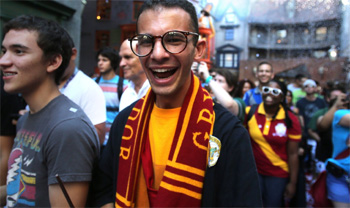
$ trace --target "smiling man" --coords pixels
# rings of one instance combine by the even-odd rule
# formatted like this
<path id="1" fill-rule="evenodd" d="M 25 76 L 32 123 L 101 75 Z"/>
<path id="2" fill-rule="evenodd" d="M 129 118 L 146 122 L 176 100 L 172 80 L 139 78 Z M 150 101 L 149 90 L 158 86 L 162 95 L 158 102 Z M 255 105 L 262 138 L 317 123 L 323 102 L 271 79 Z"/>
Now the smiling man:
<path id="1" fill-rule="evenodd" d="M 119 109 L 121 111 L 128 106 L 145 95 L 150 86 L 149 82 L 144 71 L 142 67 L 139 59 L 132 51 L 130 45 L 130 41 L 126 39 L 122 44 L 120 49 L 119 54 L 121 60 L 119 64 L 124 73 L 124 78 L 129 80 L 128 86 L 122 95 L 120 102 Z"/>
<path id="2" fill-rule="evenodd" d="M 110 139 L 99 162 L 98 174 L 94 180 L 95 206 L 115 207 L 198 207 L 202 206 L 213 207 L 221 206 L 232 207 L 262 207 L 257 172 L 247 132 L 238 119 L 220 105 L 213 102 L 208 92 L 202 88 L 199 80 L 191 71 L 191 66 L 194 60 L 201 58 L 206 48 L 206 41 L 198 39 L 198 22 L 194 6 L 189 1 L 179 0 L 158 1 L 146 1 L 141 8 L 137 21 L 137 35 L 130 39 L 133 52 L 140 57 L 140 61 L 151 85 L 151 89 L 144 98 L 120 112 L 112 126 Z"/>
<path id="3" fill-rule="evenodd" d="M 67 32 L 56 23 L 37 17 L 24 15 L 17 17 L 6 24 L 4 30 L 5 37 L 2 43 L 2 51 L 0 61 L 0 67 L 3 74 L 4 86 L 5 91 L 9 93 L 21 93 L 30 110 L 17 121 L 17 132 L 9 159 L 8 166 L 7 186 L 1 186 L 1 205 L 6 197 L 7 207 L 68 207 L 69 205 L 55 177 L 57 173 L 61 178 L 74 205 L 78 207 L 85 206 L 90 181 L 92 177 L 92 169 L 99 152 L 99 144 L 96 131 L 91 122 L 81 108 L 59 92 L 58 84 L 69 62 L 72 51 L 67 39 Z"/>
<path id="4" fill-rule="evenodd" d="M 256 104 L 260 104 L 262 101 L 262 87 L 268 85 L 269 81 L 273 79 L 274 75 L 273 68 L 271 64 L 267 62 L 261 62 L 257 67 L 257 73 L 256 75 L 260 84 L 257 87 L 250 90 L 245 93 L 243 99 L 247 106 L 250 106 Z"/>

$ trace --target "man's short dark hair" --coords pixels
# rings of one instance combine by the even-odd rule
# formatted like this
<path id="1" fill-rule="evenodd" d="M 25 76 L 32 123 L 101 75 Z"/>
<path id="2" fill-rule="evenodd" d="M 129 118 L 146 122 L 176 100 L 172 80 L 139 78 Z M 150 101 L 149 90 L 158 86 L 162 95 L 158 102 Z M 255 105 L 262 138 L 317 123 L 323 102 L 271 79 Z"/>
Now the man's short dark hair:
<path id="1" fill-rule="evenodd" d="M 262 61 L 264 62 L 260 62 L 257 67 L 257 70 L 258 72 L 261 65 L 265 65 L 265 64 L 270 66 L 271 67 L 271 71 L 273 71 L 273 69 L 272 64 L 266 61 Z"/>
<path id="2" fill-rule="evenodd" d="M 109 59 L 111 63 L 111 67 L 115 70 L 117 69 L 119 65 L 120 59 L 118 52 L 114 49 L 110 47 L 104 47 L 97 52 L 96 58 L 97 60 L 99 55 L 100 55 Z"/>
<path id="3" fill-rule="evenodd" d="M 137 26 L 137 31 L 138 29 L 138 24 L 139 18 L 142 13 L 147 10 L 155 10 L 162 7 L 167 8 L 180 8 L 184 10 L 184 11 L 188 13 L 191 19 L 191 23 L 190 25 L 193 30 L 193 32 L 199 33 L 198 24 L 198 20 L 197 16 L 196 11 L 192 3 L 191 3 L 186 0 L 146 0 L 142 6 L 141 7 L 138 15 L 136 24 Z M 195 35 L 193 43 L 194 41 L 194 45 L 198 44 L 197 43 L 198 39 Z"/>
<path id="4" fill-rule="evenodd" d="M 23 30 L 34 31 L 38 33 L 38 37 L 37 42 L 38 46 L 42 49 L 43 53 L 43 58 L 44 62 L 49 62 L 54 60 L 58 55 L 62 55 L 62 62 L 60 66 L 55 70 L 55 80 L 56 84 L 59 84 L 60 79 L 68 65 L 71 58 L 72 53 L 72 49 L 67 42 L 65 37 L 68 33 L 57 23 L 51 20 L 48 20 L 43 18 L 30 15 L 21 15 L 11 20 L 5 24 L 4 29 L 4 34 L 6 34 L 11 30 Z"/>
<path id="5" fill-rule="evenodd" d="M 296 75 L 295 78 L 297 80 L 301 80 L 302 78 L 306 78 L 308 77 L 303 74 L 300 74 L 300 73 Z"/>

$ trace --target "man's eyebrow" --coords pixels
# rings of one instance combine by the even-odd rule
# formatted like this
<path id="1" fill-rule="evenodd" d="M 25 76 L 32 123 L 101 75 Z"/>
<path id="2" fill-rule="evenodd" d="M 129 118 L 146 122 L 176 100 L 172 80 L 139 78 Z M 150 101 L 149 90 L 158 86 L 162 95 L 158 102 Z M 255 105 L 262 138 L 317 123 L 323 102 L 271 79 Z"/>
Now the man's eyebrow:
<path id="1" fill-rule="evenodd" d="M 21 44 L 13 44 L 12 46 L 11 44 L 9 48 L 12 49 L 19 49 L 17 48 L 24 49 L 28 49 L 30 48 Z M 3 49 L 3 46 L 2 47 Z"/>

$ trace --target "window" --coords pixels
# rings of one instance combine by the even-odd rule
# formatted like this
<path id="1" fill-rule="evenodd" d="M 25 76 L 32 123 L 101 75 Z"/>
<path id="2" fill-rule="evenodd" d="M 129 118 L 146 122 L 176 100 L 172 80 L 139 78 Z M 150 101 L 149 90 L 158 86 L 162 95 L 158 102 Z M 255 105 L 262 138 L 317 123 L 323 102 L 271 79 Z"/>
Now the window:
<path id="1" fill-rule="evenodd" d="M 281 30 L 276 30 L 276 44 L 284 44 L 288 43 L 287 38 L 287 30 L 285 29 L 279 29 Z"/>
<path id="2" fill-rule="evenodd" d="M 316 38 L 315 36 L 316 41 L 325 41 L 327 37 L 327 27 L 318 27 L 316 30 Z"/>
<path id="3" fill-rule="evenodd" d="M 96 19 L 99 20 L 109 20 L 111 15 L 111 0 L 97 0 L 96 13 Z"/>
<path id="4" fill-rule="evenodd" d="M 96 31 L 95 42 L 95 50 L 98 50 L 109 45 L 110 33 L 110 31 Z"/>
<path id="5" fill-rule="evenodd" d="M 218 56 L 219 58 L 218 63 L 219 61 L 218 67 L 223 68 L 229 68 L 238 69 L 239 67 L 239 52 L 219 52 Z"/>
<path id="6" fill-rule="evenodd" d="M 234 29 L 226 29 L 225 32 L 225 40 L 233 40 L 234 38 Z"/>

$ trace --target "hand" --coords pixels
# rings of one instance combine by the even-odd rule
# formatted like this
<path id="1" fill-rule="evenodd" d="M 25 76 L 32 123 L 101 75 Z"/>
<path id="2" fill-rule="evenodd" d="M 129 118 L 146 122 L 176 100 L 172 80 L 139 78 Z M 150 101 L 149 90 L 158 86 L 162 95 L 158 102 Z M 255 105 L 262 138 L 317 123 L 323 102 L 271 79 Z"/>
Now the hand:
<path id="1" fill-rule="evenodd" d="M 337 97 L 336 102 L 335 100 L 334 106 L 338 109 L 342 109 L 346 108 L 346 107 L 349 102 L 350 101 L 346 99 L 346 94 L 343 93 L 338 96 Z"/>
<path id="2" fill-rule="evenodd" d="M 296 189 L 296 184 L 290 183 L 288 183 L 285 189 L 284 198 L 288 200 L 292 199 L 293 195 L 294 196 Z"/>
<path id="3" fill-rule="evenodd" d="M 210 76 L 208 67 L 206 63 L 202 61 L 199 63 L 198 72 L 199 74 L 202 79 L 205 80 Z"/>

